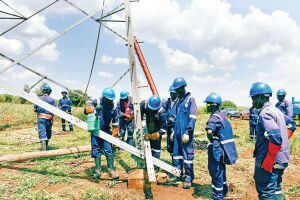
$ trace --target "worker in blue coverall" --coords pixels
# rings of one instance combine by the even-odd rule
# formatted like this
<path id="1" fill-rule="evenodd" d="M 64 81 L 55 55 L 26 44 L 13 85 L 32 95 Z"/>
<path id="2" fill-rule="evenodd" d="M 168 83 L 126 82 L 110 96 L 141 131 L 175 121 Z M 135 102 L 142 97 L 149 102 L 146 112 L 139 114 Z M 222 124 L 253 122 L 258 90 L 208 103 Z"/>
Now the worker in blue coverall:
<path id="1" fill-rule="evenodd" d="M 145 125 L 146 123 L 145 139 L 150 141 L 152 156 L 156 158 L 160 158 L 161 152 L 161 141 L 162 137 L 166 132 L 166 123 L 164 115 L 162 111 L 161 102 L 161 101 L 160 97 L 153 95 L 146 101 L 142 101 L 140 105 L 141 109 L 141 117 L 146 121 Z M 155 165 L 155 170 L 157 173 L 160 169 L 156 166 Z"/>
<path id="2" fill-rule="evenodd" d="M 183 189 L 190 189 L 191 185 L 194 178 L 194 171 L 193 167 L 194 157 L 194 132 L 195 124 L 197 116 L 197 107 L 195 101 L 190 92 L 186 92 L 185 88 L 187 84 L 183 78 L 176 78 L 173 82 L 173 87 L 177 94 L 178 98 L 176 105 L 176 109 L 175 113 L 176 117 L 174 129 L 174 138 L 173 159 L 173 163 L 176 168 L 180 170 L 184 168 L 183 185 Z M 169 183 L 176 183 L 182 180 L 177 177 L 173 177 L 168 180 Z"/>
<path id="3" fill-rule="evenodd" d="M 99 106 L 96 107 L 97 116 L 99 117 L 100 125 L 100 130 L 108 134 L 115 136 L 119 133 L 118 122 L 118 114 L 117 110 L 114 105 L 115 93 L 113 89 L 109 88 L 105 88 L 102 92 L 102 96 L 100 100 Z M 96 166 L 95 170 L 94 179 L 99 179 L 101 176 L 101 150 L 103 151 L 107 161 L 108 172 L 110 176 L 114 179 L 119 178 L 119 175 L 115 172 L 114 167 L 114 154 L 112 144 L 107 141 L 100 138 L 99 135 L 99 131 L 95 131 L 91 133 L 91 147 L 92 151 L 91 152 L 92 156 L 95 160 L 95 166 Z M 89 114 L 94 112 L 94 107 L 95 103 L 93 100 L 91 103 L 92 107 L 90 106 L 85 109 L 85 114 Z M 113 130 L 111 130 L 111 125 L 112 123 Z"/>
<path id="4" fill-rule="evenodd" d="M 249 122 L 250 135 L 250 139 L 253 141 L 255 141 L 256 137 L 256 128 L 258 121 L 258 116 L 259 110 L 253 107 L 253 106 L 248 110 L 250 111 Z"/>
<path id="5" fill-rule="evenodd" d="M 291 118 L 293 117 L 293 106 L 291 102 L 285 99 L 286 93 L 287 92 L 283 89 L 281 89 L 277 91 L 277 97 L 278 101 L 275 106 L 285 115 L 286 115 Z"/>
<path id="6" fill-rule="evenodd" d="M 174 138 L 174 128 L 176 116 L 175 113 L 175 104 L 177 99 L 177 95 L 172 85 L 169 90 L 170 96 L 166 101 L 164 101 L 162 105 L 166 116 L 167 134 L 167 150 L 170 154 L 172 159 L 172 164 L 173 162 L 173 156 Z"/>
<path id="7" fill-rule="evenodd" d="M 36 105 L 34 105 L 34 110 L 37 114 L 37 121 L 39 138 L 41 143 L 41 147 L 42 151 L 44 151 L 48 150 L 48 145 L 50 138 L 51 140 L 52 132 L 52 127 L 54 114 L 48 111 L 43 108 Z M 55 101 L 50 95 L 52 91 L 51 87 L 49 85 L 46 85 L 42 86 L 43 95 L 39 98 L 42 100 L 46 102 L 51 105 L 56 107 L 56 105 Z"/>
<path id="8" fill-rule="evenodd" d="M 258 82 L 253 84 L 250 90 L 250 95 L 252 99 L 252 103 L 255 108 L 260 109 L 259 120 L 257 126 L 257 135 L 254 153 L 255 161 L 255 166 L 254 179 L 259 199 L 282 199 L 282 177 L 285 169 L 288 165 L 290 157 L 289 144 L 286 121 L 282 112 L 270 103 L 269 99 L 272 95 L 272 88 L 267 84 L 262 82 Z"/>
<path id="9" fill-rule="evenodd" d="M 58 107 L 60 107 L 58 108 L 69 114 L 71 114 L 72 102 L 72 101 L 67 95 L 67 91 L 62 91 L 61 93 L 63 98 L 59 99 Z M 62 126 L 62 131 L 66 131 L 66 122 L 65 122 L 66 120 L 62 118 L 61 120 Z M 73 129 L 73 124 L 71 122 L 67 122 L 69 123 L 69 129 L 72 133 Z"/>
<path id="10" fill-rule="evenodd" d="M 207 136 L 210 142 L 208 146 L 208 168 L 210 175 L 212 179 L 212 198 L 215 200 L 221 200 L 227 195 L 228 191 L 228 186 L 226 180 L 226 164 L 231 165 L 235 163 L 237 159 L 237 154 L 232 127 L 225 114 L 219 110 L 222 103 L 222 99 L 219 95 L 215 93 L 211 93 L 206 97 L 205 102 L 207 106 L 207 110 L 211 115 L 206 124 Z"/>
<path id="11" fill-rule="evenodd" d="M 131 144 L 129 145 L 134 145 L 133 135 L 134 129 L 134 110 L 133 101 L 132 97 L 129 96 L 129 92 L 125 90 L 122 90 L 120 93 L 120 99 L 118 102 L 117 106 L 119 117 L 119 129 L 120 127 L 119 133 L 122 140 L 123 142 L 125 139 L 125 135 L 127 129 L 127 138 L 126 143 Z"/>

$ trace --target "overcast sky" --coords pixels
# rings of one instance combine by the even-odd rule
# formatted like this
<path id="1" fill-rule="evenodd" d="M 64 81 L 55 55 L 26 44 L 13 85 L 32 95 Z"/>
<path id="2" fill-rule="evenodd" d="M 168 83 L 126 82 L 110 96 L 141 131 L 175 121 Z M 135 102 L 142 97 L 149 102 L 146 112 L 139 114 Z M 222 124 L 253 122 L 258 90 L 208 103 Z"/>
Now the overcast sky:
<path id="1" fill-rule="evenodd" d="M 169 87 L 175 77 L 182 76 L 187 80 L 188 84 L 187 88 L 196 99 L 198 105 L 203 105 L 202 101 L 211 92 L 219 93 L 223 99 L 232 100 L 240 105 L 250 105 L 249 90 L 252 84 L 257 81 L 264 81 L 270 84 L 274 92 L 281 88 L 286 89 L 290 100 L 292 96 L 300 97 L 300 15 L 299 10 L 300 2 L 296 0 L 189 0 L 140 0 L 140 3 L 132 3 L 132 12 L 134 33 L 140 41 L 144 41 L 141 46 L 161 96 L 167 97 Z M 88 20 L 39 52 L 24 61 L 25 64 L 68 86 L 73 89 L 85 89 L 92 61 L 98 27 L 97 23 L 92 20 Z M 85 16 L 68 5 L 64 0 L 60 0 L 57 4 L 29 20 L 14 30 L 0 37 L 0 52 L 10 56 L 15 59 L 22 57 L 31 49 L 37 46 L 47 39 L 68 27 Z M 102 89 L 110 86 L 128 69 L 127 48 L 124 42 L 103 27 L 101 33 L 98 53 L 93 76 L 88 92 L 94 97 L 99 97 Z M 25 83 L 31 85 L 40 78 L 26 71 L 19 67 L 15 67 L 1 76 L 0 78 L 22 88 Z M 54 0 L 5 0 L 26 17 L 30 15 Z M 68 0 L 90 13 L 97 10 L 102 5 L 102 1 L 96 0 Z M 125 23 L 114 23 L 106 24 L 119 33 L 125 36 Z M 118 94 L 121 89 L 131 89 L 128 75 L 115 88 Z M 1 32 L 18 22 L 17 20 L 1 20 L 0 27 Z M 58 99 L 62 89 L 52 84 L 54 90 L 53 96 Z M 150 89 L 144 87 L 141 91 L 143 99 L 150 96 Z M 106 12 L 123 2 L 118 0 L 106 8 Z M 0 58 L 0 69 L 10 64 L 7 60 Z M 0 2 L 0 10 L 12 13 L 14 12 Z M 124 12 L 114 15 L 112 19 L 124 19 Z M 144 75 L 139 71 L 141 83 L 146 86 Z M 0 88 L 1 93 L 6 92 Z"/>

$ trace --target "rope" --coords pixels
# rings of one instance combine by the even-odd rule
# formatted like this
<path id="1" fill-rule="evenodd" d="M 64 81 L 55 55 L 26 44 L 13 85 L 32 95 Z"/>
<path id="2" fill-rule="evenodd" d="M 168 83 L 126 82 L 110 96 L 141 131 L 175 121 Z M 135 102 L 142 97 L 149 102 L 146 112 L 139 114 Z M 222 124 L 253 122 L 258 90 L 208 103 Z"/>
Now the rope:
<path id="1" fill-rule="evenodd" d="M 120 81 L 130 72 L 130 67 L 128 70 L 121 75 L 119 79 L 117 79 L 117 80 L 111 87 L 111 88 L 115 87 L 118 83 Z"/>
<path id="2" fill-rule="evenodd" d="M 90 83 L 90 82 L 93 72 L 95 62 L 97 54 L 99 41 L 101 30 L 102 25 L 100 22 L 99 26 L 97 36 L 96 46 L 95 47 L 93 59 L 91 69 L 89 75 L 88 81 L 85 89 L 83 97 L 84 97 L 85 100 L 86 98 L 87 91 Z M 80 104 L 81 104 L 83 100 L 81 98 L 81 100 L 78 105 L 80 106 Z M 103 8 L 101 12 L 101 18 L 103 15 Z M 105 3 L 105 0 L 103 0 L 103 7 Z M 76 109 L 75 107 L 74 111 Z"/>
<path id="3" fill-rule="evenodd" d="M 4 35 L 5 34 L 18 26 L 28 20 L 34 16 L 38 14 L 44 10 L 48 8 L 59 1 L 61 0 L 55 0 L 55 1 L 50 4 L 49 4 L 35 13 L 31 15 L 27 18 L 26 18 L 22 21 L 13 26 L 0 34 L 0 36 Z"/>

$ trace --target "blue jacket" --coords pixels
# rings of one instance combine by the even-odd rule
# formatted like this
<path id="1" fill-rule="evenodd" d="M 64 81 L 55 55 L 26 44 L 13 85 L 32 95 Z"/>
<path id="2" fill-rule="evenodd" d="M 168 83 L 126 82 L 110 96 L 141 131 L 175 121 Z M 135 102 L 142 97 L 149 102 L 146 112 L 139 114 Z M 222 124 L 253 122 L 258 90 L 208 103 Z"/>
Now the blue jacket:
<path id="1" fill-rule="evenodd" d="M 250 111 L 249 124 L 252 125 L 257 125 L 258 121 L 258 119 L 259 109 L 257 109 L 253 107 L 252 107 L 248 110 Z"/>
<path id="2" fill-rule="evenodd" d="M 231 125 L 226 116 L 224 113 L 218 110 L 210 116 L 210 117 L 206 124 L 206 130 L 210 129 L 213 133 L 213 141 L 212 141 L 214 156 L 215 157 L 217 161 L 222 161 L 219 159 L 224 158 L 223 162 L 226 164 L 234 164 L 236 161 L 238 156 L 237 155 L 236 144 L 235 146 L 233 131 Z"/>
<path id="3" fill-rule="evenodd" d="M 276 103 L 276 107 L 280 110 L 281 110 L 281 112 L 291 118 L 293 117 L 293 106 L 291 102 L 287 100 L 284 100 Z"/>
<path id="4" fill-rule="evenodd" d="M 40 99 L 46 102 L 51 105 L 55 106 L 56 108 L 56 105 L 55 100 L 51 97 L 48 95 L 46 94 L 42 96 L 41 95 Z M 36 113 L 37 111 L 37 115 L 38 114 L 42 113 L 50 115 L 54 115 L 54 114 L 41 107 L 37 106 L 39 105 L 34 105 L 34 109 Z"/>
<path id="5" fill-rule="evenodd" d="M 188 133 L 189 135 L 193 137 L 196 119 L 197 119 L 197 107 L 194 99 L 189 92 L 187 92 L 182 100 L 178 99 L 176 102 L 175 109 L 176 121 L 175 119 L 174 133 L 177 134 L 183 135 L 184 133 Z"/>
<path id="6" fill-rule="evenodd" d="M 125 120 L 125 112 L 124 99 L 120 99 L 117 104 L 118 115 L 119 115 L 120 120 Z M 131 115 L 134 115 L 134 108 L 133 101 L 132 97 L 128 96 L 128 101 Z"/>
<path id="7" fill-rule="evenodd" d="M 270 142 L 276 145 L 280 145 L 282 147 L 280 151 L 276 157 L 276 163 L 282 164 L 290 162 L 289 161 L 290 154 L 289 149 L 289 145 L 286 122 L 283 114 L 280 110 L 273 106 L 270 102 L 266 102 L 261 110 L 259 114 L 259 119 L 258 124 L 256 128 L 257 132 L 256 144 L 255 145 L 254 155 L 257 163 L 261 163 L 264 159 L 268 151 L 268 146 Z"/>
<path id="8" fill-rule="evenodd" d="M 165 116 L 168 129 L 170 129 L 174 128 L 176 116 L 176 105 L 175 107 L 176 101 L 177 99 L 173 101 L 172 102 L 171 98 L 168 98 L 167 100 L 162 103 L 163 113 L 164 111 Z"/>
<path id="9" fill-rule="evenodd" d="M 149 110 L 147 101 L 142 101 L 140 104 L 141 110 L 141 114 L 142 120 L 144 116 L 146 119 L 146 123 L 149 133 L 153 133 L 158 132 L 161 136 L 165 134 L 166 132 L 166 123 L 165 116 L 160 108 L 157 112 L 153 112 L 150 108 Z"/>
<path id="10" fill-rule="evenodd" d="M 68 97 L 64 98 L 59 99 L 59 101 L 58 105 L 59 109 L 60 109 L 66 112 L 71 112 L 72 102 L 72 100 Z"/>
<path id="11" fill-rule="evenodd" d="M 113 127 L 118 127 L 119 125 L 118 112 L 115 106 L 114 105 L 108 106 L 103 105 L 102 100 L 100 97 L 100 106 L 97 107 L 97 111 L 100 122 L 100 130 L 101 130 L 107 133 L 110 133 L 111 129 L 111 122 Z"/>

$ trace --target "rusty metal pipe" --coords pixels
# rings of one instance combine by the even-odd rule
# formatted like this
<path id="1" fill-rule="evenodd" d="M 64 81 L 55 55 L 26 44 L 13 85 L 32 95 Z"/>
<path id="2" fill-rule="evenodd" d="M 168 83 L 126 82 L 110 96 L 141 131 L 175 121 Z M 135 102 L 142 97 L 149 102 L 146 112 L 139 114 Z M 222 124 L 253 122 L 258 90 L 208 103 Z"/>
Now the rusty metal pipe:
<path id="1" fill-rule="evenodd" d="M 155 95 L 159 96 L 159 95 L 158 91 L 154 82 L 150 71 L 148 67 L 145 59 L 142 52 L 140 47 L 135 37 L 134 38 L 134 47 L 135 51 L 140 63 L 146 78 L 151 90 L 153 95 Z"/>

